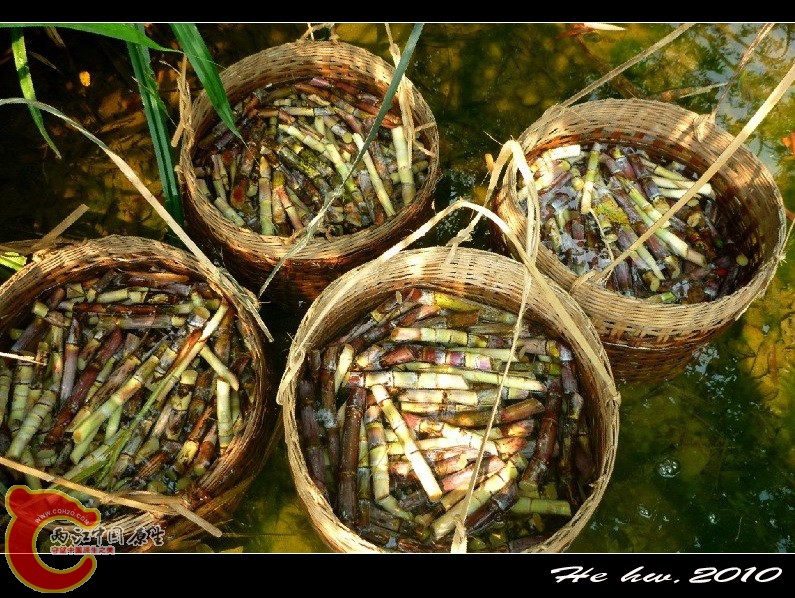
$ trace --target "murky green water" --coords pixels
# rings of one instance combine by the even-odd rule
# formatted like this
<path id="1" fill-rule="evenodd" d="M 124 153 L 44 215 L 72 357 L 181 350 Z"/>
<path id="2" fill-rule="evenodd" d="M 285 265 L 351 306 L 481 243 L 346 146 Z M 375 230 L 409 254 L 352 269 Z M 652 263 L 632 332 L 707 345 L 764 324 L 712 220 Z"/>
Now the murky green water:
<path id="1" fill-rule="evenodd" d="M 570 549 L 579 552 L 795 552 L 795 310 L 793 265 L 784 261 L 765 297 L 757 301 L 732 328 L 701 352 L 684 374 L 661 384 L 622 386 L 621 429 L 616 465 L 611 484 L 590 523 Z M 666 24 L 630 24 L 625 31 L 566 35 L 570 27 L 556 24 L 426 24 L 409 74 L 433 110 L 439 127 L 443 176 L 435 192 L 438 209 L 459 197 L 480 197 L 485 179 L 484 153 L 497 153 L 502 142 L 519 134 L 553 104 L 562 101 L 674 29 Z M 78 236 L 124 233 L 161 238 L 166 228 L 111 164 L 84 139 L 53 122 L 51 129 L 66 158 L 59 162 L 46 152 L 25 110 L 14 107 L 2 113 L 5 135 L 0 144 L 0 191 L 3 197 L 0 242 L 39 237 L 83 201 L 92 209 L 71 231 Z M 30 34 L 28 46 L 58 67 L 58 72 L 34 61 L 33 74 L 40 97 L 78 119 L 120 153 L 151 182 L 150 189 L 159 192 L 153 162 L 123 46 L 118 43 L 64 31 L 65 51 L 37 31 Z M 701 113 L 712 111 L 719 89 L 678 99 L 677 94 L 727 80 L 760 26 L 752 24 L 697 24 L 675 42 L 593 93 L 589 99 L 613 97 L 674 98 L 679 105 Z M 281 444 L 243 501 L 224 539 L 206 543 L 213 550 L 241 548 L 248 552 L 326 552 L 297 498 Z M 791 42 L 795 25 L 781 23 L 766 37 L 718 110 L 718 124 L 736 134 L 787 71 L 795 55 Z M 795 209 L 793 154 L 781 140 L 795 127 L 795 95 L 788 93 L 746 144 L 772 172 L 790 209 Z M 295 40 L 306 28 L 302 25 L 202 25 L 201 29 L 222 67 L 268 46 Z M 339 37 L 388 59 L 388 41 L 383 25 L 339 25 Z M 262 314 L 278 336 L 275 358 L 283 361 L 296 320 L 266 308 Z M 2 65 L 2 97 L 18 96 L 10 61 Z M 429 242 L 445 242 L 465 220 L 464 214 L 442 225 Z M 160 88 L 174 90 L 174 72 L 160 65 Z M 402 47 L 411 27 L 403 24 L 391 30 Z M 93 83 L 86 88 L 77 81 L 79 70 L 89 70 Z M 479 229 L 473 244 L 486 247 L 489 233 Z M 168 43 L 168 28 L 160 25 L 151 34 Z M 176 95 L 165 93 L 173 110 Z"/>

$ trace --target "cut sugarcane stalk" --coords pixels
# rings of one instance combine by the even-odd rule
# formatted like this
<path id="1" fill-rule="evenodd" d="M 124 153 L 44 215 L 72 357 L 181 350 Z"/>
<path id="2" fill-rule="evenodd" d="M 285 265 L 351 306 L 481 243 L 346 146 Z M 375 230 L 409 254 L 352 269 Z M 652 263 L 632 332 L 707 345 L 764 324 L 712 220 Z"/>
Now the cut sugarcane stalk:
<path id="1" fill-rule="evenodd" d="M 368 406 L 363 416 L 367 435 L 369 451 L 369 460 L 373 490 L 373 497 L 377 502 L 386 499 L 389 495 L 389 478 L 387 444 L 385 439 L 384 428 L 381 418 L 381 408 L 375 403 Z"/>
<path id="2" fill-rule="evenodd" d="M 653 162 L 647 158 L 641 156 L 642 163 L 652 169 L 654 173 L 661 177 L 669 179 L 692 183 L 689 179 L 677 172 L 673 171 Z"/>
<path id="3" fill-rule="evenodd" d="M 8 423 L 9 428 L 14 432 L 22 422 L 27 408 L 27 402 L 34 369 L 33 364 L 25 361 L 19 361 L 16 367 L 14 378 L 13 392 L 9 414 Z M 33 353 L 27 353 L 27 356 L 33 357 Z"/>
<path id="4" fill-rule="evenodd" d="M 36 316 L 33 320 L 24 330 L 11 347 L 10 351 L 16 353 L 21 353 L 28 350 L 29 345 L 34 347 L 46 330 L 46 325 L 43 318 Z M 65 297 L 66 292 L 63 287 L 57 287 L 51 294 L 46 301 L 47 310 L 55 308 Z"/>
<path id="5" fill-rule="evenodd" d="M 258 184 L 258 194 L 260 221 L 260 232 L 264 235 L 274 235 L 272 210 L 271 169 L 269 163 L 263 156 L 260 160 L 260 164 Z"/>
<path id="6" fill-rule="evenodd" d="M 70 423 L 66 428 L 66 432 L 72 432 L 84 419 L 90 415 L 97 406 L 101 404 L 126 381 L 134 372 L 141 362 L 139 356 L 132 354 L 127 356 L 124 360 L 108 378 L 106 382 L 101 384 L 88 398 L 88 402 L 79 409 Z M 108 364 L 114 363 L 109 360 Z M 102 376 L 98 375 L 97 380 Z"/>
<path id="7" fill-rule="evenodd" d="M 475 488 L 465 513 L 463 501 L 459 501 L 456 505 L 431 523 L 432 536 L 436 539 L 440 539 L 452 531 L 458 518 L 464 519 L 483 505 L 490 498 L 518 476 L 518 470 L 512 459 L 506 465 Z"/>
<path id="8" fill-rule="evenodd" d="M 80 332 L 80 325 L 77 318 L 73 317 L 70 323 L 69 330 L 66 340 L 64 352 L 64 370 L 61 381 L 60 392 L 60 397 L 67 397 L 71 394 L 74 384 L 77 369 L 78 353 L 79 355 L 78 339 Z"/>
<path id="9" fill-rule="evenodd" d="M 226 218 L 236 225 L 240 226 L 244 226 L 245 222 L 227 201 L 225 191 L 218 191 L 219 187 L 216 187 L 217 197 L 213 200 L 208 187 L 204 179 L 197 179 L 196 182 L 197 189 L 202 196 L 213 203 Z"/>
<path id="10" fill-rule="evenodd" d="M 111 446 L 102 442 L 98 447 L 76 465 L 61 476 L 68 480 L 72 480 L 88 469 L 93 467 L 100 466 L 106 462 L 111 453 Z"/>
<path id="11" fill-rule="evenodd" d="M 231 416 L 230 393 L 230 387 L 227 381 L 220 379 L 216 379 L 216 393 L 219 446 L 223 449 L 227 447 L 231 440 L 231 429 L 232 425 Z"/>
<path id="12" fill-rule="evenodd" d="M 448 345 L 465 345 L 471 347 L 488 347 L 488 342 L 484 337 L 453 329 L 417 328 L 407 328 L 399 327 L 392 330 L 390 334 L 390 339 L 394 341 L 415 341 Z"/>
<path id="13" fill-rule="evenodd" d="M 498 453 L 496 446 L 493 441 L 484 439 L 481 434 L 442 422 L 433 421 L 426 419 L 419 419 L 416 424 L 416 430 L 422 433 L 435 435 L 456 441 L 458 444 L 478 449 L 483 445 L 486 453 L 494 455 Z"/>
<path id="14" fill-rule="evenodd" d="M 576 158 L 581 154 L 582 150 L 580 144 L 570 144 L 568 145 L 555 147 L 548 150 L 548 158 L 553 161 L 570 159 L 572 158 Z"/>
<path id="15" fill-rule="evenodd" d="M 643 217 L 644 213 L 650 219 L 652 223 L 662 218 L 662 214 L 648 201 L 632 182 L 625 178 L 621 177 L 617 177 L 626 192 L 638 208 L 638 213 Z M 670 228 L 670 221 L 666 221 L 662 226 L 664 228 Z"/>
<path id="16" fill-rule="evenodd" d="M 168 373 L 157 385 L 148 398 L 146 403 L 150 405 L 161 397 L 166 396 L 177 382 L 184 371 L 205 345 L 210 336 L 214 333 L 224 315 L 229 308 L 228 304 L 223 302 L 213 315 L 192 345 L 187 350 L 185 355 L 171 367 Z M 109 417 L 115 408 L 123 404 L 130 397 L 119 393 L 115 393 L 99 409 L 85 420 L 73 433 L 74 440 L 79 443 L 92 429 L 96 428 Z M 130 383 L 137 384 L 138 380 Z"/>
<path id="17" fill-rule="evenodd" d="M 48 388 L 42 394 L 32 409 L 28 412 L 17 431 L 7 452 L 6 456 L 12 459 L 19 459 L 23 451 L 27 448 L 28 444 L 39 429 L 46 415 L 52 411 L 57 399 L 56 393 L 52 388 Z"/>
<path id="18" fill-rule="evenodd" d="M 408 150 L 404 127 L 401 125 L 391 129 L 393 143 L 395 150 L 398 167 L 398 171 L 402 188 L 402 196 L 404 205 L 410 204 L 413 200 L 416 194 L 416 188 L 410 160 L 408 154 Z"/>
<path id="19" fill-rule="evenodd" d="M 23 464 L 34 468 L 37 466 L 33 455 L 29 447 L 26 447 L 23 451 L 19 461 Z M 42 487 L 41 480 L 37 477 L 26 473 L 25 476 L 26 485 L 33 490 L 40 490 Z"/>
<path id="20" fill-rule="evenodd" d="M 103 442 L 109 443 L 107 442 L 113 438 L 118 431 L 120 426 L 123 411 L 123 407 L 118 407 L 111 415 L 107 421 Z"/>
<path id="21" fill-rule="evenodd" d="M 334 388 L 336 393 L 346 378 L 352 364 L 354 356 L 354 347 L 350 344 L 345 344 L 340 353 L 337 360 L 337 366 L 334 375 Z"/>
<path id="22" fill-rule="evenodd" d="M 675 199 L 681 199 L 690 188 L 686 189 L 679 187 L 675 188 L 661 188 L 660 193 L 665 197 Z M 697 195 L 710 195 L 705 191 L 705 187 L 703 187 L 697 191 Z M 711 191 L 711 187 L 709 190 Z"/>
<path id="23" fill-rule="evenodd" d="M 376 501 L 377 504 L 382 507 L 388 512 L 398 517 L 407 521 L 413 521 L 413 515 L 400 507 L 396 498 L 390 495 L 389 495 L 384 498 Z"/>
<path id="24" fill-rule="evenodd" d="M 442 308 L 457 311 L 477 311 L 479 315 L 484 321 L 497 322 L 501 322 L 507 324 L 514 324 L 517 320 L 517 316 L 511 312 L 498 308 L 471 300 L 436 291 L 423 291 L 420 295 L 419 302 L 425 304 L 432 303 Z"/>
<path id="25" fill-rule="evenodd" d="M 134 374 L 95 411 L 86 417 L 73 431 L 73 439 L 75 443 L 79 444 L 87 437 L 98 430 L 100 425 L 128 400 L 140 390 L 141 390 L 152 376 L 160 358 L 157 354 L 153 354 L 137 368 Z"/>
<path id="26" fill-rule="evenodd" d="M 545 515 L 555 515 L 567 517 L 571 517 L 572 513 L 570 504 L 567 500 L 555 499 L 537 498 L 519 497 L 516 503 L 510 509 L 511 513 L 519 515 L 530 515 L 534 513 Z"/>
<path id="27" fill-rule="evenodd" d="M 371 181 L 379 201 L 384 209 L 387 217 L 391 217 L 396 213 L 388 193 L 385 188 L 369 150 L 363 156 L 363 160 L 370 176 Z M 364 141 L 359 133 L 353 133 L 352 138 L 360 151 L 364 146 Z"/>
<path id="28" fill-rule="evenodd" d="M 704 255 L 693 249 L 684 241 L 677 236 L 672 232 L 663 228 L 659 228 L 653 233 L 668 245 L 675 254 L 702 267 L 707 265 L 706 259 Z M 639 210 L 639 215 L 647 226 L 651 226 L 654 222 L 648 215 Z"/>
<path id="29" fill-rule="evenodd" d="M 498 385 L 502 378 L 502 374 L 497 372 L 478 370 L 473 370 L 454 366 L 438 365 L 433 365 L 428 368 L 434 370 L 430 372 L 420 372 L 420 376 L 424 375 L 429 376 L 433 374 L 457 376 L 468 382 L 475 383 L 484 383 Z M 544 383 L 531 378 L 520 376 L 505 376 L 504 387 L 539 392 L 545 391 L 546 387 Z M 412 364 L 407 363 L 402 366 L 409 368 Z M 403 373 L 401 372 L 392 372 L 393 376 Z M 429 364 L 417 364 L 420 366 L 428 367 Z"/>
<path id="30" fill-rule="evenodd" d="M 210 347 L 205 345 L 200 351 L 199 354 L 218 375 L 220 377 L 226 381 L 232 389 L 237 390 L 239 389 L 239 381 L 237 377 L 219 358 L 212 350 Z"/>
<path id="31" fill-rule="evenodd" d="M 437 403 L 435 404 L 449 403 L 474 406 L 478 404 L 478 396 L 477 392 L 468 390 L 438 389 L 434 390 L 428 389 L 405 389 L 397 396 L 397 400 L 402 401 L 425 403 Z"/>
<path id="32" fill-rule="evenodd" d="M 5 359 L 0 359 L 0 423 L 4 421 L 8 405 L 8 401 L 11 389 L 12 379 L 12 372 Z"/>
<path id="33" fill-rule="evenodd" d="M 346 525 L 351 525 L 356 517 L 357 491 L 357 469 L 360 459 L 360 431 L 367 394 L 365 389 L 361 388 L 352 390 L 347 400 L 341 445 L 337 507 L 341 521 Z"/>
<path id="34" fill-rule="evenodd" d="M 406 423 L 392 402 L 385 387 L 377 384 L 370 389 L 376 401 L 395 432 L 404 448 L 406 457 L 410 462 L 419 480 L 429 499 L 434 502 L 441 498 L 442 492 L 433 474 L 409 433 Z"/>
<path id="35" fill-rule="evenodd" d="M 534 398 L 530 398 L 497 411 L 494 418 L 494 424 L 508 423 L 526 419 L 544 411 L 544 405 Z M 442 420 L 453 425 L 467 427 L 485 427 L 491 419 L 491 412 L 483 411 L 485 412 L 476 412 L 460 413 Z"/>
<path id="36" fill-rule="evenodd" d="M 468 390 L 469 386 L 464 376 L 434 372 L 380 371 L 355 372 L 349 374 L 347 385 L 352 386 L 364 386 L 370 388 L 377 385 L 383 385 L 403 389 L 439 389 Z"/>
<path id="37" fill-rule="evenodd" d="M 588 160 L 586 173 L 584 179 L 584 185 L 582 190 L 580 206 L 580 213 L 587 215 L 592 210 L 591 201 L 594 189 L 594 184 L 596 177 L 602 146 L 599 142 L 594 142 L 590 151 Z"/>
<path id="38" fill-rule="evenodd" d="M 190 476 L 199 478 L 207 472 L 214 457 L 217 451 L 216 446 L 218 443 L 218 423 L 213 423 L 210 428 L 202 439 L 192 466 Z"/>

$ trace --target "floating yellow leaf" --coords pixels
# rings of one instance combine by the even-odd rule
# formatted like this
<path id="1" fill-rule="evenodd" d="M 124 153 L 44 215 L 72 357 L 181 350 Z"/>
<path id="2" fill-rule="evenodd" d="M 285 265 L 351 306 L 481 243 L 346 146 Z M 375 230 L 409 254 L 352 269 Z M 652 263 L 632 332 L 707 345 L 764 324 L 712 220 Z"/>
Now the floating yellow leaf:
<path id="1" fill-rule="evenodd" d="M 89 72 L 84 70 L 79 73 L 79 79 L 81 84 L 85 87 L 89 87 L 91 83 L 91 76 Z"/>
<path id="2" fill-rule="evenodd" d="M 789 149 L 790 155 L 786 156 L 784 159 L 790 160 L 795 158 L 795 132 L 791 131 L 789 133 L 781 138 L 781 142 Z"/>

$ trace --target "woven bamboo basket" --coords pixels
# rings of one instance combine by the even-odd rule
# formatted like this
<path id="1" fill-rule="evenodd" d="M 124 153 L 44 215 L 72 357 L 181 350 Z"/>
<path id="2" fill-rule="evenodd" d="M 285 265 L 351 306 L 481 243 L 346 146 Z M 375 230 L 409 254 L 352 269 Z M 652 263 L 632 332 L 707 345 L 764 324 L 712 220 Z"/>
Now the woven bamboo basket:
<path id="1" fill-rule="evenodd" d="M 264 298 L 303 312 L 327 284 L 348 270 L 378 255 L 417 226 L 431 214 L 433 207 L 433 191 L 439 176 L 438 158 L 439 142 L 434 116 L 418 90 L 408 80 L 415 128 L 424 127 L 418 134 L 423 145 L 430 151 L 428 175 L 413 201 L 380 226 L 372 226 L 361 231 L 328 240 L 322 237 L 315 237 L 300 251 L 285 262 L 269 286 Z M 270 48 L 245 58 L 223 71 L 221 78 L 232 104 L 254 90 L 266 84 L 288 83 L 297 79 L 315 76 L 345 81 L 379 97 L 384 97 L 395 70 L 380 58 L 360 48 L 341 42 L 301 41 Z M 180 165 L 184 175 L 184 202 L 187 227 L 205 251 L 218 258 L 241 283 L 257 291 L 292 245 L 287 238 L 263 235 L 231 223 L 209 202 L 198 193 L 192 159 L 197 146 L 182 144 Z M 202 93 L 194 103 L 191 116 L 198 140 L 218 121 L 206 94 Z"/>
<path id="2" fill-rule="evenodd" d="M 657 381 L 680 374 L 699 350 L 735 322 L 755 299 L 764 293 L 776 270 L 786 234 L 785 210 L 780 192 L 768 169 L 747 148 L 740 146 L 710 181 L 721 200 L 720 207 L 734 227 L 733 239 L 749 259 L 750 279 L 732 293 L 713 301 L 686 305 L 649 304 L 611 291 L 587 279 L 575 286 L 576 275 L 566 267 L 543 245 L 539 245 L 538 268 L 567 290 L 572 288 L 572 295 L 592 320 L 608 353 L 616 380 L 628 382 Z M 517 140 L 531 160 L 545 150 L 556 146 L 597 141 L 645 149 L 653 154 L 676 160 L 698 173 L 706 171 L 735 138 L 716 125 L 707 124 L 703 140 L 697 140 L 693 124 L 698 115 L 673 104 L 633 99 L 592 101 L 568 108 L 550 122 L 541 119 L 526 129 Z M 495 197 L 495 210 L 521 239 L 526 233 L 526 217 L 516 199 L 516 172 L 509 168 L 499 193 Z"/>
<path id="3" fill-rule="evenodd" d="M 483 303 L 518 312 L 523 292 L 524 266 L 508 258 L 480 250 L 459 248 L 450 262 L 445 264 L 450 249 L 434 247 L 400 252 L 388 262 L 389 268 L 379 268 L 366 264 L 351 271 L 328 286 L 306 313 L 297 331 L 288 356 L 288 367 L 281 381 L 278 398 L 282 408 L 289 463 L 300 499 L 314 526 L 329 547 L 337 552 L 390 552 L 365 540 L 341 523 L 310 477 L 300 442 L 296 415 L 298 382 L 302 378 L 304 357 L 310 350 L 324 347 L 386 297 L 410 286 L 421 286 L 470 298 Z M 610 374 L 608 361 L 597 335 L 586 315 L 563 290 L 552 283 L 554 292 L 604 367 L 600 369 L 586 358 L 583 345 L 579 344 L 535 285 L 531 286 L 526 313 L 541 323 L 548 333 L 570 344 L 575 356 L 581 388 L 592 422 L 595 472 L 591 494 L 567 523 L 544 542 L 533 547 L 527 552 L 561 552 L 567 548 L 587 523 L 599 505 L 613 470 L 618 440 L 618 408 L 620 399 Z M 354 277 L 358 282 L 346 293 L 339 293 Z"/>
<path id="4" fill-rule="evenodd" d="M 251 358 L 255 379 L 244 426 L 209 470 L 176 496 L 163 496 L 165 505 L 169 499 L 181 498 L 180 504 L 214 526 L 228 522 L 248 487 L 265 463 L 268 453 L 265 447 L 277 437 L 279 421 L 273 386 L 273 371 L 264 333 L 257 319 L 255 298 L 227 277 L 221 277 L 188 253 L 166 244 L 148 239 L 114 235 L 36 253 L 30 263 L 0 286 L 0 349 L 8 350 L 8 330 L 30 317 L 30 308 L 36 298 L 58 286 L 70 282 L 80 282 L 101 275 L 109 269 L 136 270 L 154 267 L 161 271 L 188 275 L 194 280 L 207 282 L 213 291 L 227 300 L 236 312 L 236 324 Z M 126 539 L 138 528 L 148 529 L 157 525 L 164 530 L 162 540 L 166 544 L 202 535 L 205 531 L 195 523 L 174 513 L 166 515 L 121 506 L 119 514 L 99 521 L 102 528 L 120 528 Z M 161 542 L 149 541 L 139 546 L 116 546 L 116 550 L 143 552 L 157 549 Z"/>

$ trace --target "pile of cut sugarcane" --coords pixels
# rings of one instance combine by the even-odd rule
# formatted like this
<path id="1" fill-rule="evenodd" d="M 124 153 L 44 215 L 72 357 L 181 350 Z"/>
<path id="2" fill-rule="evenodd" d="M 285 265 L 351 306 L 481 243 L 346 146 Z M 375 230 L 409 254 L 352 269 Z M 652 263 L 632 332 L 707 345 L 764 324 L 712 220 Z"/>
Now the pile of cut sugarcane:
<path id="1" fill-rule="evenodd" d="M 175 494 L 210 470 L 241 429 L 255 381 L 251 358 L 237 329 L 235 308 L 206 284 L 181 274 L 159 271 L 124 271 L 110 268 L 100 277 L 56 287 L 34 302 L 31 319 L 2 335 L 13 342 L 6 351 L 20 359 L 0 359 L 0 453 L 6 457 L 63 478 L 109 492 L 144 489 L 164 494 Z M 20 475 L 10 471 L 0 471 L 1 483 L 23 483 Z M 23 480 L 32 488 L 42 488 L 38 478 L 28 475 Z"/>
<path id="2" fill-rule="evenodd" d="M 642 150 L 624 146 L 594 142 L 587 145 L 569 145 L 546 150 L 531 164 L 539 197 L 542 243 L 578 276 L 592 270 L 602 270 L 624 251 L 674 204 L 697 179 L 697 175 L 675 161 L 653 156 Z M 732 293 L 748 276 L 748 259 L 734 241 L 712 185 L 706 183 L 694 197 L 624 261 L 617 265 L 606 282 L 608 288 L 625 295 L 653 302 L 692 304 L 712 300 Z M 517 191 L 522 208 L 526 209 L 528 189 L 525 185 Z"/>
<path id="3" fill-rule="evenodd" d="M 303 230 L 319 211 L 328 196 L 345 181 L 342 195 L 334 198 L 317 231 L 329 238 L 344 235 L 383 223 L 413 201 L 427 174 L 429 164 L 420 142 L 414 139 L 410 156 L 405 131 L 400 117 L 387 113 L 364 157 L 351 174 L 352 163 L 370 131 L 382 100 L 345 82 L 315 77 L 289 84 L 263 86 L 253 91 L 234 107 L 236 124 L 246 143 L 242 143 L 221 121 L 200 141 L 194 164 L 199 192 L 216 206 L 225 217 L 235 224 L 265 235 L 291 236 Z"/>
<path id="4" fill-rule="evenodd" d="M 515 354 L 498 397 L 499 383 L 510 354 L 516 315 L 481 303 L 424 288 L 410 288 L 392 295 L 326 348 L 310 352 L 298 394 L 297 411 L 302 447 L 310 476 L 341 522 L 367 541 L 390 550 L 409 552 L 450 551 L 455 518 L 462 515 L 468 531 L 468 551 L 521 551 L 543 541 L 564 526 L 589 494 L 594 468 L 590 445 L 589 422 L 584 398 L 579 394 L 576 364 L 570 347 L 523 321 Z M 477 478 L 466 514 L 463 500 L 473 476 Z M 481 447 L 485 447 L 480 468 L 475 472 L 476 458 Z M 496 401 L 497 409 L 491 430 L 485 432 Z"/>

